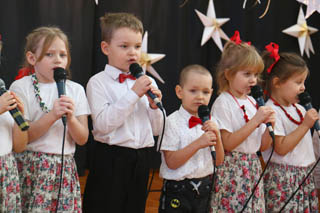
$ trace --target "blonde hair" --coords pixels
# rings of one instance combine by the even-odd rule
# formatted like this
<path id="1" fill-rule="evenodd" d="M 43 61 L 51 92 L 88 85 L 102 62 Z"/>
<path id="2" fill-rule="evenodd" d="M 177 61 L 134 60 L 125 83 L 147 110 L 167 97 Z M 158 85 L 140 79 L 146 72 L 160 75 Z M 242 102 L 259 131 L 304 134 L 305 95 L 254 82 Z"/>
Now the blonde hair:
<path id="1" fill-rule="evenodd" d="M 272 81 L 275 77 L 279 78 L 279 83 L 283 83 L 285 82 L 291 77 L 295 75 L 304 73 L 305 72 L 309 72 L 307 65 L 303 58 L 297 54 L 296 53 L 288 52 L 279 53 L 280 58 L 279 59 L 272 68 L 270 73 L 267 72 L 268 68 L 274 63 L 274 58 L 270 57 L 270 53 L 268 51 L 264 51 L 262 54 L 263 61 L 264 59 L 265 67 L 262 76 L 263 81 L 262 84 L 264 89 L 268 94 L 269 95 L 271 94 L 272 86 Z"/>
<path id="2" fill-rule="evenodd" d="M 196 64 L 192 64 L 194 65 L 189 65 L 182 69 L 181 73 L 180 71 L 179 84 L 182 88 L 183 87 L 185 83 L 189 73 L 195 73 L 203 75 L 207 75 L 211 77 L 212 77 L 210 72 L 204 67 L 200 65 Z"/>
<path id="3" fill-rule="evenodd" d="M 109 42 L 111 41 L 114 31 L 120 28 L 128 28 L 134 31 L 135 32 L 139 32 L 143 35 L 143 25 L 141 21 L 134 15 L 129 13 L 106 13 L 105 15 L 100 18 L 101 36 L 102 41 Z"/>
<path id="4" fill-rule="evenodd" d="M 67 37 L 66 35 L 60 28 L 56 27 L 40 27 L 35 29 L 32 32 L 26 36 L 26 43 L 24 51 L 24 56 L 25 56 L 27 52 L 31 52 L 35 54 L 37 49 L 39 48 L 40 43 L 42 39 L 44 39 L 41 52 L 39 58 L 36 60 L 40 62 L 45 55 L 50 46 L 56 38 L 60 38 L 65 44 L 67 52 L 68 62 L 66 68 L 69 77 L 71 77 L 71 74 L 69 69 L 71 61 L 70 48 L 69 42 Z M 26 57 L 25 57 L 24 61 L 24 67 L 33 68 L 33 67 L 28 61 Z"/>
<path id="5" fill-rule="evenodd" d="M 220 60 L 217 66 L 216 71 L 216 82 L 218 86 L 218 93 L 220 93 L 229 90 L 229 83 L 225 76 L 227 71 L 230 77 L 233 77 L 238 71 L 248 69 L 254 73 L 260 73 L 263 71 L 264 65 L 263 61 L 261 57 L 257 51 L 254 46 L 244 43 L 237 44 L 233 41 L 229 41 L 225 46 Z"/>

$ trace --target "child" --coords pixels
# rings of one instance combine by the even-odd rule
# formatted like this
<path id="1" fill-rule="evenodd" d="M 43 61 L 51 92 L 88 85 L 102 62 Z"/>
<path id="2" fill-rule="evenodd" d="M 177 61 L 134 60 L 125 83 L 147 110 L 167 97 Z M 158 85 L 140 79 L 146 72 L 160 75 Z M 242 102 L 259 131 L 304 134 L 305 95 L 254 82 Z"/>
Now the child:
<path id="1" fill-rule="evenodd" d="M 224 153 L 219 131 L 214 122 L 210 120 L 201 125 L 190 126 L 188 123 L 192 118 L 198 118 L 198 107 L 201 105 L 208 105 L 212 94 L 212 78 L 210 72 L 205 68 L 199 65 L 191 65 L 186 67 L 181 71 L 179 85 L 176 86 L 176 94 L 182 102 L 180 109 L 171 114 L 168 118 L 162 145 L 161 147 L 162 153 L 162 161 L 160 169 L 160 176 L 165 179 L 160 200 L 159 212 L 207 212 L 208 208 L 212 184 L 213 162 L 210 147 L 214 145 L 216 152 L 216 165 L 220 165 L 223 161 Z"/>
<path id="2" fill-rule="evenodd" d="M 315 130 L 314 129 L 313 136 L 313 140 L 314 150 L 316 159 L 317 161 L 320 156 L 320 140 L 318 132 Z M 317 194 L 319 199 L 320 193 L 320 166 L 319 162 L 314 170 L 313 175 L 314 177 L 315 187 L 317 190 Z M 320 116 L 320 109 L 319 111 L 319 118 Z"/>
<path id="3" fill-rule="evenodd" d="M 0 148 L 0 212 L 21 212 L 21 205 L 20 190 L 19 179 L 16 161 L 12 153 L 12 149 L 16 152 L 20 152 L 24 150 L 27 144 L 28 136 L 26 131 L 21 131 L 14 121 L 12 117 L 8 111 L 13 109 L 17 107 L 23 114 L 24 108 L 23 104 L 17 97 L 14 92 L 4 92 L 0 97 L 0 133 L 1 137 Z"/>
<path id="4" fill-rule="evenodd" d="M 253 46 L 247 43 L 242 43 L 238 35 L 236 40 L 234 39 L 225 45 L 220 61 L 217 68 L 217 76 L 216 80 L 218 85 L 220 94 L 212 106 L 212 115 L 217 121 L 220 128 L 223 145 L 226 152 L 224 163 L 217 169 L 217 181 L 213 193 L 211 204 L 211 212 L 239 212 L 243 209 L 245 204 L 257 183 L 262 170 L 260 162 L 256 152 L 260 150 L 265 150 L 271 145 L 272 140 L 266 127 L 263 123 L 274 122 L 274 111 L 269 107 L 262 106 L 258 110 L 256 107 L 256 102 L 249 94 L 252 86 L 256 85 L 259 73 L 262 72 L 264 66 L 261 58 Z M 260 182 L 256 189 L 252 198 L 246 207 L 245 212 L 265 212 L 263 186 L 263 182 Z"/>
<path id="5" fill-rule="evenodd" d="M 26 107 L 25 112 L 25 117 L 30 123 L 30 127 L 28 131 L 29 141 L 26 151 L 15 156 L 17 160 L 21 186 L 22 208 L 22 212 L 52 212 L 56 210 L 60 179 L 62 144 L 64 128 L 61 118 L 65 114 L 67 118 L 67 127 L 64 150 L 63 175 L 62 186 L 60 198 L 58 205 L 58 210 L 65 212 L 81 212 L 81 197 L 79 180 L 73 155 L 75 151 L 75 143 L 82 145 L 86 143 L 88 136 L 87 116 L 90 112 L 83 86 L 69 80 L 66 81 L 66 94 L 58 98 L 57 86 L 53 77 L 53 68 L 60 67 L 68 70 L 70 63 L 70 54 L 67 36 L 58 28 L 52 27 L 41 27 L 34 30 L 26 37 L 25 56 L 25 63 L 31 70 L 34 69 L 35 73 L 13 82 L 11 86 L 11 90 L 15 91 L 21 98 Z"/>
<path id="6" fill-rule="evenodd" d="M 313 126 L 316 120 L 319 118 L 315 109 L 311 109 L 306 112 L 304 108 L 298 104 L 298 95 L 305 90 L 304 84 L 309 72 L 306 63 L 301 57 L 294 53 L 282 53 L 278 54 L 278 45 L 273 43 L 265 47 L 269 50 L 263 53 L 263 58 L 265 63 L 264 76 L 264 81 L 265 89 L 270 97 L 266 104 L 272 107 L 276 112 L 276 122 L 274 130 L 275 134 L 275 149 L 268 169 L 264 178 L 265 184 L 265 192 L 266 208 L 271 212 L 279 212 L 291 195 L 298 187 L 309 171 L 315 161 L 315 157 L 310 130 Z M 318 208 L 318 203 L 313 178 L 308 178 L 297 193 L 284 209 L 284 212 L 316 212 Z M 270 157 L 271 148 L 263 153 L 264 160 Z"/>
<path id="7" fill-rule="evenodd" d="M 141 55 L 141 48 L 143 28 L 141 21 L 131 14 L 125 13 L 109 13 L 100 18 L 102 35 L 101 50 L 108 58 L 108 63 L 103 71 L 90 78 L 87 87 L 87 96 L 92 110 L 93 130 L 94 138 L 97 142 L 93 162 L 87 180 L 84 196 L 84 212 L 145 212 L 145 207 L 149 172 L 148 163 L 148 152 L 154 145 L 153 135 L 159 135 L 163 126 L 163 117 L 161 112 L 150 98 L 144 94 L 150 89 L 161 100 L 161 92 L 156 87 L 155 80 L 145 75 L 135 80 L 128 72 L 130 64 L 139 62 Z"/>

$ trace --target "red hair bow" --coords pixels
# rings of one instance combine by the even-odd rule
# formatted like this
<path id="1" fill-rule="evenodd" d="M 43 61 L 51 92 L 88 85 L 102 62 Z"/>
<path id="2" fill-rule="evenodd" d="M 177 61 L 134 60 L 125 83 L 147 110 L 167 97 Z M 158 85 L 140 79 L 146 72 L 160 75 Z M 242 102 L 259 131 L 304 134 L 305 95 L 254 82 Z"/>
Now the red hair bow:
<path id="1" fill-rule="evenodd" d="M 240 39 L 240 35 L 238 30 L 237 29 L 234 33 L 234 35 L 229 39 L 234 42 L 238 45 L 242 43 L 242 40 Z M 251 42 L 247 42 L 248 45 L 251 45 Z"/>
<path id="2" fill-rule="evenodd" d="M 15 80 L 17 80 L 29 75 L 33 74 L 35 72 L 34 69 L 30 69 L 29 67 L 25 67 L 21 68 L 18 72 L 18 74 L 15 78 Z"/>
<path id="3" fill-rule="evenodd" d="M 269 42 L 271 43 L 265 46 L 266 50 L 270 53 L 269 56 L 275 60 L 273 64 L 271 64 L 267 70 L 267 73 L 270 73 L 275 64 L 279 61 L 280 57 L 278 53 L 279 51 L 279 45 L 275 43 L 271 42 Z"/>

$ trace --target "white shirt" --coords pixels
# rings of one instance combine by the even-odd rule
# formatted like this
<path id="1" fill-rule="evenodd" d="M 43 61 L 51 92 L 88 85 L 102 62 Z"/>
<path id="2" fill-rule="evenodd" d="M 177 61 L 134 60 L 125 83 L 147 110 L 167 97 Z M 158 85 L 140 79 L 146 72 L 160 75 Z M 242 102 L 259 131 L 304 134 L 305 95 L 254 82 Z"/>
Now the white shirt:
<path id="1" fill-rule="evenodd" d="M 14 120 L 8 111 L 1 114 L 0 115 L 0 156 L 3 156 L 12 152 L 12 133 L 14 124 Z"/>
<path id="2" fill-rule="evenodd" d="M 211 111 L 212 117 L 216 120 L 220 130 L 223 129 L 231 133 L 235 132 L 243 127 L 246 123 L 243 110 L 239 106 L 245 105 L 246 114 L 248 115 L 249 121 L 254 116 L 257 111 L 255 106 L 256 102 L 253 97 L 249 96 L 247 97 L 251 100 L 245 99 L 239 99 L 235 97 L 238 101 L 239 105 L 237 103 L 231 95 L 226 92 L 222 92 L 218 97 L 213 104 Z M 262 136 L 266 128 L 266 125 L 262 124 L 257 128 L 240 144 L 232 151 L 237 151 L 243 153 L 251 154 L 255 153 L 260 149 Z"/>
<path id="3" fill-rule="evenodd" d="M 21 99 L 24 104 L 24 116 L 27 120 L 32 122 L 38 120 L 45 114 L 40 107 L 39 103 L 35 97 L 34 88 L 32 83 L 31 76 L 27 76 L 23 78 L 13 82 L 11 86 L 10 85 L 10 90 L 14 91 Z M 41 152 L 57 154 L 61 154 L 62 149 L 63 131 L 63 124 L 60 118 L 52 125 L 46 133 L 36 140 L 31 143 L 27 144 L 27 150 Z M 90 114 L 90 110 L 85 94 L 84 88 L 79 84 L 69 80 L 66 80 L 66 95 L 74 100 L 74 105 L 75 109 L 74 114 L 75 116 L 86 115 Z M 45 104 L 50 111 L 53 107 L 53 103 L 58 97 L 57 85 L 54 81 L 53 83 L 39 83 L 40 96 Z M 71 139 L 70 135 L 66 134 L 65 145 L 65 149 L 64 153 L 69 154 L 74 153 L 75 149 L 75 142 Z M 66 131 L 68 131 L 68 127 Z"/>
<path id="4" fill-rule="evenodd" d="M 187 146 L 200 137 L 204 132 L 202 129 L 202 125 L 197 125 L 190 129 L 188 124 L 191 114 L 189 113 L 181 106 L 179 110 L 176 111 L 169 116 L 166 121 L 166 126 L 162 145 L 160 150 L 172 151 L 176 151 L 181 149 Z M 199 178 L 204 177 L 213 173 L 213 162 L 210 149 L 211 148 L 207 147 L 197 151 L 187 162 L 180 167 L 174 170 L 168 168 L 164 156 L 163 152 L 161 152 L 162 162 L 160 168 L 160 177 L 170 180 L 175 180 L 179 181 L 188 178 Z"/>
<path id="5" fill-rule="evenodd" d="M 310 165 L 315 161 L 315 157 L 314 152 L 312 140 L 311 133 L 312 132 L 308 131 L 301 140 L 292 151 L 283 156 L 279 155 L 275 152 L 274 152 L 272 157 L 270 161 L 276 163 L 280 164 L 305 167 Z M 270 106 L 276 111 L 276 120 L 274 128 L 274 132 L 276 136 L 284 136 L 288 135 L 299 126 L 288 119 L 288 118 L 280 107 L 274 105 L 273 101 L 269 99 L 265 105 Z M 297 112 L 295 107 L 291 105 L 291 106 L 287 107 L 283 106 L 283 107 L 291 117 L 300 122 L 300 118 Z M 271 151 L 272 147 L 262 153 L 263 157 L 265 161 L 269 158 Z M 304 108 L 301 105 L 297 104 L 296 105 L 303 115 L 304 116 L 306 112 Z"/>
<path id="6" fill-rule="evenodd" d="M 95 140 L 112 145 L 116 145 L 136 149 L 148 147 L 152 147 L 154 144 L 154 140 L 153 135 L 159 135 L 163 126 L 163 117 L 162 112 L 158 109 L 151 109 L 146 95 L 142 96 L 141 98 L 131 89 L 135 82 L 134 80 L 126 79 L 123 83 L 119 83 L 118 77 L 121 71 L 107 64 L 105 70 L 91 77 L 87 85 L 87 96 L 92 112 L 93 130 L 92 132 Z M 151 78 L 153 86 L 156 86 L 155 81 Z"/>

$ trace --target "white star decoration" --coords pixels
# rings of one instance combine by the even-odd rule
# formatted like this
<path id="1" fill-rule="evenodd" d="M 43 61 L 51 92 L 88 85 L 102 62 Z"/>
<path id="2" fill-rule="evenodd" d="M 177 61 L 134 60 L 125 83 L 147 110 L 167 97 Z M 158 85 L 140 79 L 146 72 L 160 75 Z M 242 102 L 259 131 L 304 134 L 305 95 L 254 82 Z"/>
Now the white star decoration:
<path id="1" fill-rule="evenodd" d="M 306 5 L 307 5 L 307 9 L 305 18 L 307 19 L 308 18 L 316 11 L 319 13 L 320 13 L 320 0 L 297 0 L 297 1 Z"/>
<path id="2" fill-rule="evenodd" d="M 308 26 L 305 18 L 304 15 L 302 8 L 300 6 L 300 9 L 298 17 L 297 24 L 290 27 L 282 31 L 282 32 L 287 34 L 298 38 L 299 45 L 300 51 L 302 56 L 303 55 L 304 51 L 309 58 L 309 51 L 311 51 L 314 55 L 314 51 L 310 36 L 312 34 L 318 31 L 318 29 Z"/>
<path id="3" fill-rule="evenodd" d="M 98 0 L 95 0 L 96 5 L 98 5 Z"/>
<path id="4" fill-rule="evenodd" d="M 207 15 L 202 14 L 202 13 L 197 10 L 195 10 L 195 11 L 199 17 L 205 28 L 204 29 L 202 37 L 201 46 L 203 46 L 212 36 L 212 38 L 221 51 L 223 50 L 223 46 L 221 41 L 221 37 L 222 38 L 226 40 L 229 40 L 228 36 L 222 31 L 221 26 L 230 20 L 230 18 L 216 18 L 213 1 L 209 0 L 209 3 L 207 11 Z"/>
<path id="5" fill-rule="evenodd" d="M 148 32 L 146 31 L 143 38 L 141 48 L 142 53 L 141 54 L 140 64 L 145 72 L 146 71 L 147 71 L 162 83 L 166 83 L 164 81 L 157 72 L 151 65 L 154 63 L 158 62 L 160 60 L 165 57 L 165 54 L 157 54 L 147 53 L 148 34 Z"/>

